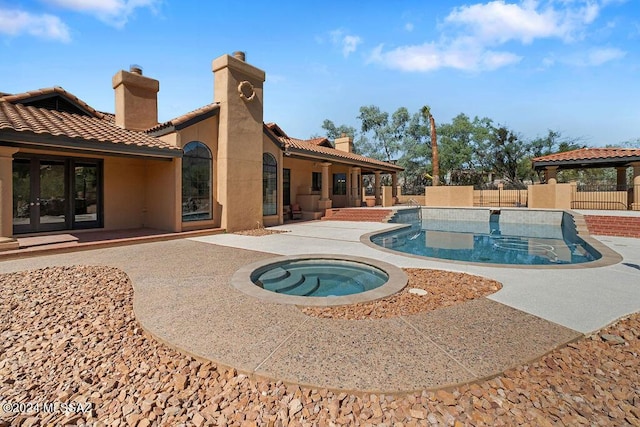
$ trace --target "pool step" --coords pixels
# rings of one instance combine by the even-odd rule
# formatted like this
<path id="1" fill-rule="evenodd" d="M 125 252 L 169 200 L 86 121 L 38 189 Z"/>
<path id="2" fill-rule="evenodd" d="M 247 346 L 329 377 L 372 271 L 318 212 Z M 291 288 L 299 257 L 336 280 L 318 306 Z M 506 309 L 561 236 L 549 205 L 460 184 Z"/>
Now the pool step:
<path id="1" fill-rule="evenodd" d="M 282 268 L 278 267 L 265 272 L 260 276 L 259 281 L 264 284 L 269 284 L 281 281 L 288 277 L 291 274 L 286 270 Z"/>
<path id="2" fill-rule="evenodd" d="M 314 276 L 309 277 L 303 276 L 304 279 L 301 283 L 287 291 L 287 295 L 306 296 L 311 294 L 317 290 L 320 285 L 320 281 L 318 277 Z"/>
<path id="3" fill-rule="evenodd" d="M 303 283 L 305 279 L 303 275 L 297 272 L 287 272 L 288 276 L 281 280 L 266 282 L 260 280 L 263 284 L 263 288 L 270 291 L 277 292 L 287 292 Z"/>

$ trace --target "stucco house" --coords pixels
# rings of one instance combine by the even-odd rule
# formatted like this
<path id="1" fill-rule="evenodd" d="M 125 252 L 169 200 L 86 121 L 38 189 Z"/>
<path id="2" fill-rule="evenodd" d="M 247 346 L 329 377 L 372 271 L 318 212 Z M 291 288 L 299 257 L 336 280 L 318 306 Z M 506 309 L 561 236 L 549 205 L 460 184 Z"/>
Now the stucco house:
<path id="1" fill-rule="evenodd" d="M 276 124 L 263 122 L 263 88 L 265 72 L 246 62 L 242 52 L 213 59 L 214 95 L 212 103 L 163 123 L 158 123 L 157 105 L 158 81 L 144 75 L 139 67 L 117 72 L 111 80 L 115 95 L 115 114 L 101 112 L 59 87 L 17 94 L 0 93 L 0 249 L 16 248 L 15 236 L 68 230 L 93 229 L 115 230 L 147 227 L 170 231 L 221 228 L 231 231 L 283 223 L 290 204 L 299 204 L 306 218 L 319 218 L 330 207 L 360 206 L 362 202 L 362 175 L 374 174 L 379 189 L 381 174 L 391 174 L 394 185 L 401 167 L 355 154 L 350 138 L 340 138 L 333 142 L 323 138 L 304 140 L 291 138 Z"/>

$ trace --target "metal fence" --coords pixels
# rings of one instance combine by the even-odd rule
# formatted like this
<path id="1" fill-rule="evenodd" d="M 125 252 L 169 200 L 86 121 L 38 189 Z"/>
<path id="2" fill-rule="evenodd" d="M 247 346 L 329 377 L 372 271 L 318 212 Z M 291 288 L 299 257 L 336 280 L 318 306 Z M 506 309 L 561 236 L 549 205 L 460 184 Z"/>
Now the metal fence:
<path id="1" fill-rule="evenodd" d="M 633 199 L 633 187 L 603 184 L 591 185 L 577 184 L 572 194 L 571 209 L 578 209 L 616 210 L 627 210 L 631 206 Z"/>
<path id="2" fill-rule="evenodd" d="M 476 187 L 474 190 L 474 206 L 481 207 L 527 207 L 528 203 L 528 190 L 524 189 L 487 188 L 480 188 Z"/>

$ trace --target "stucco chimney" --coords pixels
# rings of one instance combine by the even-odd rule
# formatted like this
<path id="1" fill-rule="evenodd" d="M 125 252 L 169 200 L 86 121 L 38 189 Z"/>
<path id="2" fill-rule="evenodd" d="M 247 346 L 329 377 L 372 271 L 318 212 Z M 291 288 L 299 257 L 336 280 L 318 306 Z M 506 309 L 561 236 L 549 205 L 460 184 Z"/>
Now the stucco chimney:
<path id="1" fill-rule="evenodd" d="M 263 87 L 266 75 L 264 71 L 244 61 L 244 55 L 240 58 L 237 52 L 232 55 L 224 55 L 213 60 L 212 67 L 214 74 L 214 101 L 219 102 L 217 167 L 218 201 L 222 207 L 221 218 L 221 227 L 229 231 L 241 230 L 255 228 L 256 224 L 262 224 L 263 218 L 262 194 L 263 178 L 262 174 L 263 166 Z"/>
<path id="2" fill-rule="evenodd" d="M 159 90 L 159 81 L 142 75 L 142 68 L 137 65 L 132 65 L 128 71 L 121 70 L 114 75 L 112 81 L 112 85 L 115 91 L 115 107 L 116 125 L 126 129 L 139 131 L 148 129 L 156 125 L 158 120 L 157 105 L 157 94 Z"/>
<path id="3" fill-rule="evenodd" d="M 343 133 L 341 137 L 335 139 L 334 143 L 336 149 L 342 151 L 351 153 L 352 151 L 353 153 L 353 139 L 345 134 Z"/>

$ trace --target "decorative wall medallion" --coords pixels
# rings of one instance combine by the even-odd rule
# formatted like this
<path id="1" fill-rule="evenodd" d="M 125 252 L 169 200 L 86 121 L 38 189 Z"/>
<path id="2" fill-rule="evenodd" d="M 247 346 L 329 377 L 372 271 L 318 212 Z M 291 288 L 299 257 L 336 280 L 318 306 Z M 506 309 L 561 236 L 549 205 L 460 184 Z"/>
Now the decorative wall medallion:
<path id="1" fill-rule="evenodd" d="M 251 102 L 255 97 L 255 92 L 254 87 L 250 82 L 245 80 L 245 81 L 240 82 L 238 86 L 238 90 L 240 98 L 244 100 L 246 102 Z"/>

